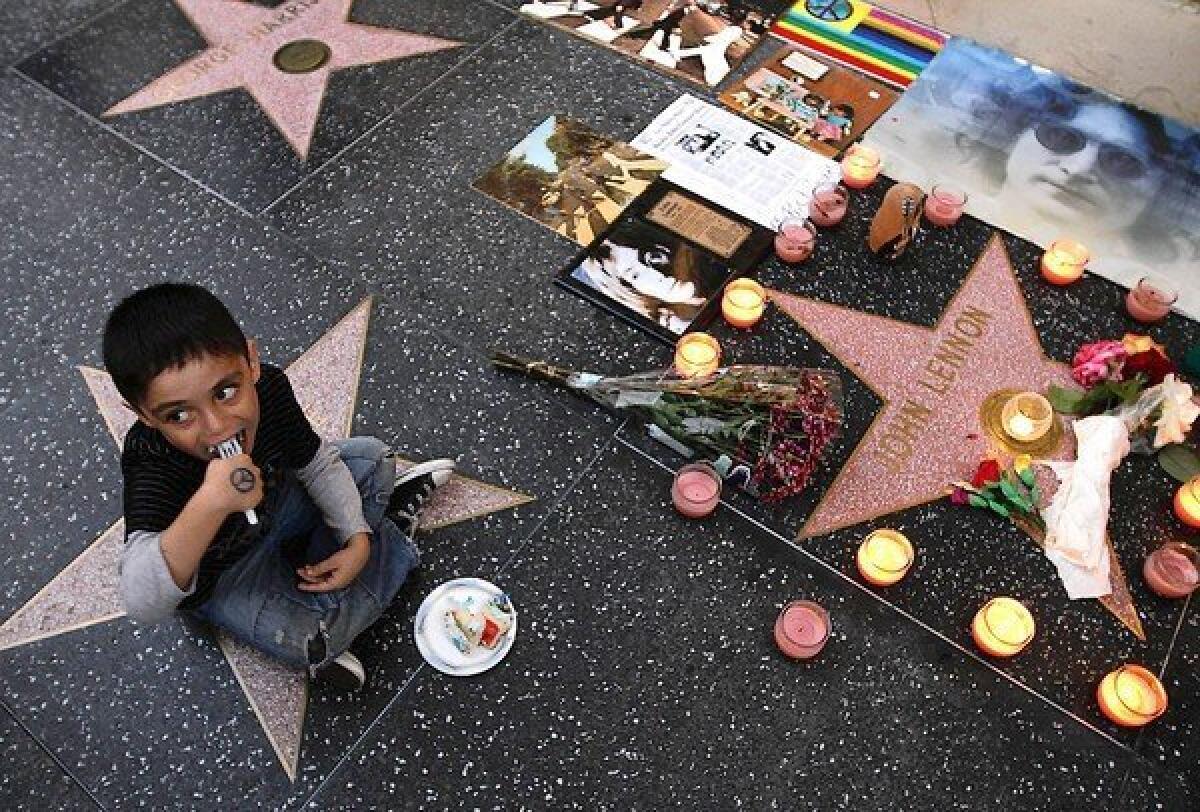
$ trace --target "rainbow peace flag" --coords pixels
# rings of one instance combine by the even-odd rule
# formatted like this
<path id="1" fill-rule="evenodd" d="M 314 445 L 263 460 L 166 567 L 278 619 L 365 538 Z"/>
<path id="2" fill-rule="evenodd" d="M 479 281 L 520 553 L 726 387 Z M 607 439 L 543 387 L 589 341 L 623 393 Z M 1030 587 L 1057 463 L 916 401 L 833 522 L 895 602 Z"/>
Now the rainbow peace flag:
<path id="1" fill-rule="evenodd" d="M 770 32 L 784 40 L 804 47 L 899 88 L 906 88 L 945 44 L 947 36 L 941 31 L 860 0 L 802 0 L 778 17 Z"/>

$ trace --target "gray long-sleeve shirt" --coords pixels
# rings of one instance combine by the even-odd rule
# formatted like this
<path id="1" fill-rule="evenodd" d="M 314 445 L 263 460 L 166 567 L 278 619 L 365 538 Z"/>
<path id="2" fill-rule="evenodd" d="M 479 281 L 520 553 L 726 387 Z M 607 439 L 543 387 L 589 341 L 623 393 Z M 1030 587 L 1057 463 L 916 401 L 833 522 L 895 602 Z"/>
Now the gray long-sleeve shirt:
<path id="1" fill-rule="evenodd" d="M 195 591 L 197 578 L 194 574 L 186 589 L 180 589 L 171 575 L 161 549 L 161 533 L 136 530 L 129 533 L 119 561 L 120 589 L 127 614 L 135 620 L 149 623 L 159 621 L 171 615 L 181 602 Z M 361 496 L 348 468 L 341 459 L 337 447 L 323 440 L 312 460 L 304 467 L 296 470 L 297 477 L 321 512 L 326 523 L 343 543 L 357 532 L 371 532 L 362 512 Z"/>

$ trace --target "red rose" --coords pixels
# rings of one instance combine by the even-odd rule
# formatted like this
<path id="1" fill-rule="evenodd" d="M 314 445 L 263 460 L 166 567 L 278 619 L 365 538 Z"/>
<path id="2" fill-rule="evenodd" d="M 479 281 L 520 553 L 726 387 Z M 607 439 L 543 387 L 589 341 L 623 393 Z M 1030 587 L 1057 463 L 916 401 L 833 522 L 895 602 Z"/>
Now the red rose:
<path id="1" fill-rule="evenodd" d="M 982 488 L 988 484 L 1000 480 L 1001 469 L 999 463 L 993 459 L 986 459 L 981 463 L 972 479 L 972 485 L 977 488 Z"/>
<path id="2" fill-rule="evenodd" d="M 1166 375 L 1176 371 L 1171 361 L 1160 351 L 1156 348 L 1151 348 L 1128 356 L 1125 363 L 1124 370 L 1126 377 L 1131 377 L 1136 374 L 1141 374 L 1145 379 L 1148 386 L 1153 386 L 1162 382 Z"/>

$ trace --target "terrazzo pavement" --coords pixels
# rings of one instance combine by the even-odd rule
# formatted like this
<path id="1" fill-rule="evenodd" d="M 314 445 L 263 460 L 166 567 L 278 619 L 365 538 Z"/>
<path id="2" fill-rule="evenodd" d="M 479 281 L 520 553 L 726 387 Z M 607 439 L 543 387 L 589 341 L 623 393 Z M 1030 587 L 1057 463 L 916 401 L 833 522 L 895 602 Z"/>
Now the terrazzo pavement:
<path id="1" fill-rule="evenodd" d="M 610 415 L 544 385 L 493 371 L 486 360 L 493 347 L 614 374 L 667 364 L 671 350 L 548 283 L 577 247 L 475 192 L 469 183 L 548 114 L 565 114 L 627 139 L 680 92 L 699 92 L 563 34 L 517 19 L 507 3 L 357 2 L 351 19 L 467 41 L 464 49 L 348 71 L 331 84 L 308 162 L 302 165 L 245 94 L 224 94 L 108 121 L 96 114 L 204 44 L 170 2 L 55 3 L 35 0 L 0 37 L 0 262 L 7 280 L 0 354 L 0 449 L 5 537 L 0 554 L 0 619 L 17 610 L 121 514 L 119 459 L 76 365 L 97 365 L 104 314 L 127 291 L 158 280 L 194 279 L 221 295 L 275 363 L 287 363 L 365 295 L 375 295 L 353 431 L 379 435 L 408 458 L 457 455 L 464 474 L 536 497 L 527 505 L 425 534 L 423 571 L 363 642 L 370 684 L 354 699 L 313 686 L 296 780 L 289 782 L 209 631 L 173 621 L 148 628 L 121 619 L 0 652 L 0 808 L 440 808 L 1189 809 L 1200 795 L 1196 729 L 1200 622 L 1193 607 L 1152 597 L 1135 570 L 1144 552 L 1180 529 L 1166 515 L 1168 480 L 1149 459 L 1132 459 L 1118 473 L 1113 533 L 1149 638 L 1139 644 L 1094 602 L 1067 602 L 1047 563 L 1021 534 L 985 517 L 938 502 L 797 544 L 796 531 L 881 405 L 877 398 L 778 310 L 750 334 L 713 328 L 735 360 L 831 366 L 845 373 L 847 426 L 811 491 L 786 509 L 765 509 L 734 493 L 711 521 L 687 522 L 669 509 L 669 469 L 680 462 Z M 849 222 L 821 236 L 815 258 L 798 270 L 767 262 L 759 278 L 784 290 L 930 326 L 993 232 L 978 221 L 929 233 L 899 266 L 876 266 L 861 245 L 880 187 L 855 197 Z M 412 640 L 412 619 L 424 594 L 460 574 L 491 578 L 510 591 L 521 615 L 520 637 L 504 664 L 475 679 L 452 679 L 423 666 Z M 1036 278 L 1036 248 L 1004 236 L 1047 354 L 1064 361 L 1080 342 L 1125 332 L 1120 290 L 1098 278 L 1053 291 Z M 1173 703 L 1166 717 L 1138 735 L 1105 724 L 1090 694 L 1100 674 L 1130 658 L 1162 673 Z M 1034 646 L 1007 664 L 976 656 L 965 629 L 973 610 L 1000 591 L 1027 600 L 1040 626 Z M 868 527 L 900 527 L 919 547 L 916 569 L 901 587 L 869 590 L 853 578 L 852 548 Z M 803 665 L 782 660 L 769 638 L 775 612 L 793 597 L 816 598 L 832 612 L 836 633 L 819 659 Z M 1153 334 L 1175 352 L 1196 341 L 1196 325 L 1174 316 Z"/>

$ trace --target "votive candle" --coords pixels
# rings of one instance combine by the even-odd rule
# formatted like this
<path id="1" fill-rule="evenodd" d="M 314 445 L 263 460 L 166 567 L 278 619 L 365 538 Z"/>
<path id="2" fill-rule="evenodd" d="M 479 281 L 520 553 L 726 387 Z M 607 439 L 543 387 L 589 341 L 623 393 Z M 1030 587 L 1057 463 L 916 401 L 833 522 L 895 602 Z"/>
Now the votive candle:
<path id="1" fill-rule="evenodd" d="M 926 198 L 924 210 L 925 218 L 931 223 L 937 226 L 946 227 L 954 225 L 961 217 L 968 198 L 967 193 L 960 188 L 947 184 L 935 184 L 930 193 Z"/>
<path id="2" fill-rule="evenodd" d="M 1044 436 L 1050 429 L 1053 423 L 1053 409 L 1049 401 L 1037 392 L 1023 392 L 1015 395 L 1006 402 L 1001 413 L 1001 422 L 1005 433 L 1018 442 L 1033 442 Z"/>
<path id="3" fill-rule="evenodd" d="M 809 221 L 793 220 L 787 220 L 780 224 L 775 240 L 775 246 L 776 252 L 780 259 L 788 263 L 797 263 L 808 259 L 814 251 L 817 232 L 813 224 Z"/>
<path id="4" fill-rule="evenodd" d="M 878 151 L 860 144 L 856 144 L 849 149 L 843 158 L 841 164 L 844 182 L 846 186 L 857 189 L 862 189 L 871 185 L 876 179 L 879 173 L 881 165 L 881 157 Z"/>
<path id="5" fill-rule="evenodd" d="M 816 656 L 823 648 L 828 640 L 831 630 L 831 622 L 828 612 L 817 603 L 806 600 L 799 600 L 788 603 L 779 614 L 774 627 L 774 635 L 777 645 L 783 654 L 794 659 L 808 659 Z"/>
<path id="6" fill-rule="evenodd" d="M 1076 281 L 1082 276 L 1089 257 L 1086 247 L 1074 240 L 1060 239 L 1053 241 L 1042 257 L 1041 266 L 1042 276 L 1049 282 L 1056 285 L 1066 285 Z"/>
<path id="7" fill-rule="evenodd" d="M 1109 720 L 1122 727 L 1140 727 L 1159 717 L 1167 709 L 1168 699 L 1162 683 L 1149 671 L 1140 665 L 1126 664 L 1105 676 L 1097 688 L 1097 699 L 1101 710 Z"/>
<path id="8" fill-rule="evenodd" d="M 889 586 L 895 584 L 907 574 L 914 560 L 914 549 L 907 537 L 895 530 L 885 528 L 874 531 L 867 536 L 858 549 L 856 560 L 860 575 L 868 582 L 876 586 Z"/>
<path id="9" fill-rule="evenodd" d="M 681 338 L 677 344 L 674 363 L 677 374 L 684 377 L 699 377 L 711 374 L 718 368 L 720 357 L 720 346 L 716 339 L 705 333 L 697 332 L 688 334 Z"/>
<path id="10" fill-rule="evenodd" d="M 1196 476 L 1184 484 L 1177 490 L 1174 500 L 1174 510 L 1178 518 L 1189 527 L 1200 528 L 1200 476 Z"/>
<path id="11" fill-rule="evenodd" d="M 735 328 L 750 328 L 762 318 L 766 303 L 766 293 L 763 287 L 754 280 L 742 277 L 731 281 L 726 287 L 722 300 L 722 313 L 726 321 Z"/>
<path id="12" fill-rule="evenodd" d="M 814 191 L 810 207 L 810 219 L 817 227 L 824 228 L 835 226 L 843 220 L 848 209 L 849 194 L 845 186 L 839 183 L 837 184 L 827 184 L 819 187 Z"/>
<path id="13" fill-rule="evenodd" d="M 689 518 L 702 518 L 712 513 L 718 505 L 722 485 L 720 476 L 712 466 L 706 463 L 691 463 L 680 468 L 675 477 L 672 488 L 672 501 L 677 510 L 683 515 Z"/>
<path id="14" fill-rule="evenodd" d="M 1011 657 L 1021 652 L 1033 638 L 1036 630 L 1036 625 L 1032 616 L 1024 605 L 1012 598 L 999 597 L 991 600 L 976 613 L 972 625 L 972 636 L 977 646 L 987 654 L 997 657 Z"/>
<path id="15" fill-rule="evenodd" d="M 1168 542 L 1149 555 L 1143 564 L 1143 576 L 1152 591 L 1161 597 L 1173 599 L 1188 597 L 1200 583 L 1200 570 L 1197 550 L 1189 545 L 1179 542 Z"/>
<path id="16" fill-rule="evenodd" d="M 1127 310 L 1134 319 L 1143 323 L 1151 323 L 1160 321 L 1166 317 L 1180 295 L 1167 281 L 1149 276 L 1140 279 L 1128 293 L 1125 301 Z"/>

